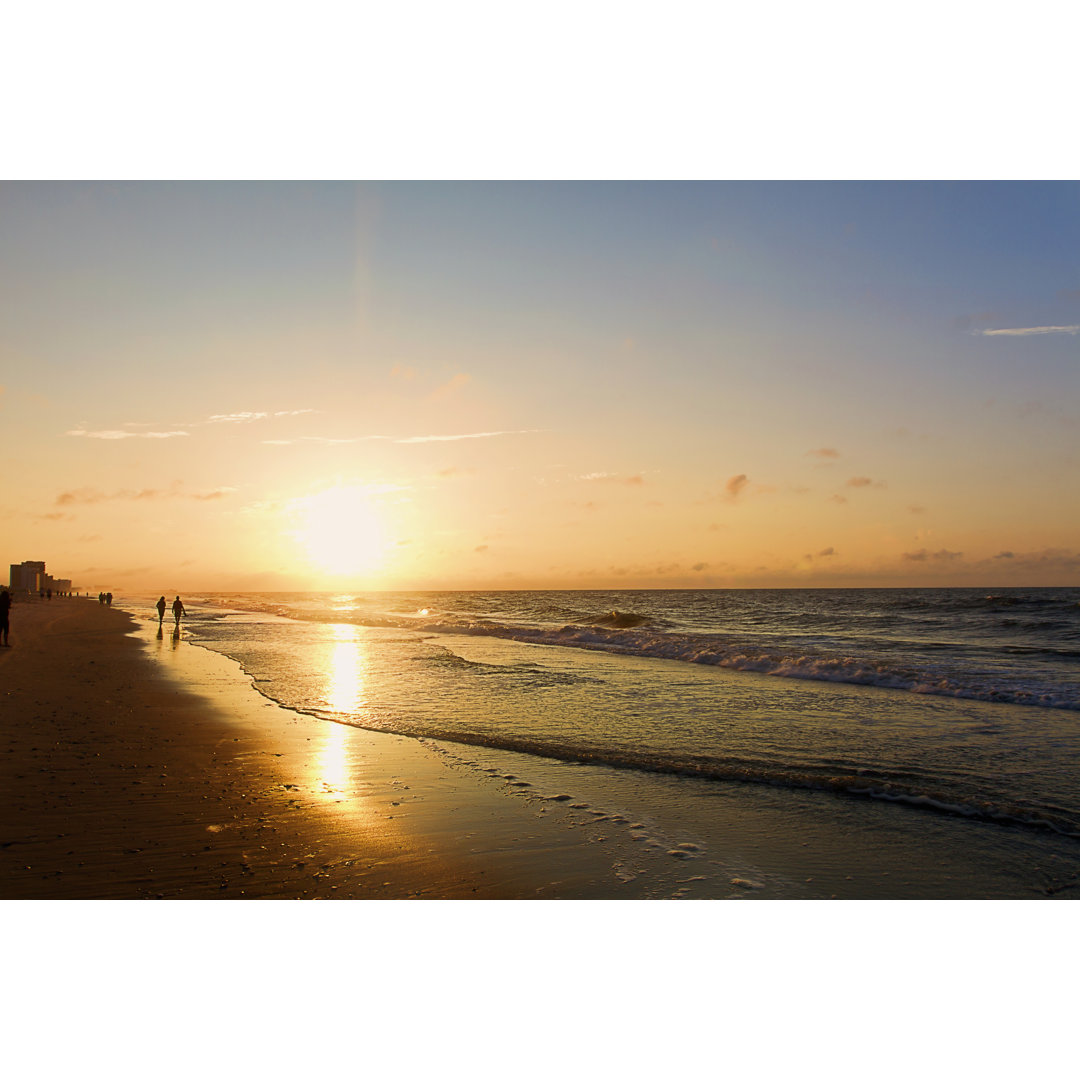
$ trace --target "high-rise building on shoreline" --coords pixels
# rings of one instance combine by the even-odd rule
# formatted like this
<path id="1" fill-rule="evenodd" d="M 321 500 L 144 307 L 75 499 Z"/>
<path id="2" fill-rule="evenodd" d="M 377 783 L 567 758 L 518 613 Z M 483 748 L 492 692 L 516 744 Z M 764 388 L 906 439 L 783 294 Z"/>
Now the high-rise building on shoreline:
<path id="1" fill-rule="evenodd" d="M 24 561 L 22 564 L 10 564 L 9 590 L 13 593 L 33 594 L 51 590 L 54 593 L 67 594 L 72 591 L 72 579 L 56 579 L 47 573 L 44 561 Z"/>

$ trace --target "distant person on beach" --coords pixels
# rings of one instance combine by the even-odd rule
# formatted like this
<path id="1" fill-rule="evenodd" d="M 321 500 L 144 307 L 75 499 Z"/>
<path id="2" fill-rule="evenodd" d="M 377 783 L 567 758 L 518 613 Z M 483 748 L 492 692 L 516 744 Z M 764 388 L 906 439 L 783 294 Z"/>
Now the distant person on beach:
<path id="1" fill-rule="evenodd" d="M 3 588 L 0 592 L 0 638 L 2 638 L 2 646 L 9 647 L 9 615 L 11 604 L 11 597 L 7 589 Z"/>
<path id="2" fill-rule="evenodd" d="M 162 625 L 167 606 L 164 596 L 162 595 L 156 605 L 159 616 L 159 627 Z"/>
<path id="3" fill-rule="evenodd" d="M 187 615 L 179 596 L 176 596 L 172 606 L 172 611 L 174 616 L 176 627 L 179 628 L 181 615 Z"/>
<path id="4" fill-rule="evenodd" d="M 113 599 L 113 595 L 110 591 L 105 594 L 105 600 L 106 606 L 110 607 Z"/>

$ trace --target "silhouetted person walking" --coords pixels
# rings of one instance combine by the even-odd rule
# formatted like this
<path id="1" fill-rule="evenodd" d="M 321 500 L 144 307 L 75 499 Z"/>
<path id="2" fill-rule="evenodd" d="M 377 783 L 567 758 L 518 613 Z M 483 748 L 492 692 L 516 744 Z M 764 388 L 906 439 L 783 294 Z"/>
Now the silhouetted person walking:
<path id="1" fill-rule="evenodd" d="M 0 638 L 2 638 L 2 646 L 9 647 L 9 615 L 11 603 L 11 597 L 7 589 L 5 588 L 0 591 Z"/>
<path id="2" fill-rule="evenodd" d="M 162 595 L 156 605 L 159 616 L 159 628 L 162 625 L 167 606 L 164 596 Z"/>
<path id="3" fill-rule="evenodd" d="M 179 628 L 181 615 L 187 615 L 184 607 L 178 595 L 174 601 L 172 607 L 172 611 L 174 616 L 176 628 Z"/>

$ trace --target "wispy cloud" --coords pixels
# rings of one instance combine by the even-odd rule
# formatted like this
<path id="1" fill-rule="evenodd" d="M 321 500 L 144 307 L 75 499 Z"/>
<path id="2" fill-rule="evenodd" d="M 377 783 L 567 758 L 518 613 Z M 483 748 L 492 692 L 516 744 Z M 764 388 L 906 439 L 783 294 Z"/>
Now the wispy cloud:
<path id="1" fill-rule="evenodd" d="M 191 432 L 184 429 L 223 424 L 241 425 L 267 419 L 298 416 L 315 413 L 315 409 L 300 409 L 269 412 L 244 411 L 226 414 L 215 414 L 205 419 L 184 424 L 183 429 L 157 430 L 144 431 L 135 429 L 151 427 L 149 423 L 134 421 L 125 422 L 121 429 L 90 430 L 84 426 L 64 432 L 68 436 L 89 438 L 108 441 L 132 439 L 168 439 L 178 437 L 189 437 Z"/>
<path id="2" fill-rule="evenodd" d="M 400 438 L 392 440 L 400 444 L 409 444 L 433 442 L 454 441 L 470 439 L 489 438 L 510 435 L 524 434 L 537 432 L 543 429 L 517 429 L 475 433 L 444 435 L 425 435 Z M 371 438 L 388 438 L 385 436 L 371 436 Z"/>
<path id="3" fill-rule="evenodd" d="M 105 493 L 95 489 L 84 489 L 74 491 L 64 492 L 57 497 L 56 504 L 63 506 L 78 504 L 91 505 L 112 500 L 137 501 L 155 499 L 160 497 L 163 493 L 156 489 L 145 489 L 138 491 L 127 490 L 113 493 Z"/>
<path id="4" fill-rule="evenodd" d="M 823 459 L 835 459 L 840 457 L 839 451 L 831 447 L 822 447 L 817 449 L 808 450 L 805 456 L 817 457 Z"/>
<path id="5" fill-rule="evenodd" d="M 471 376 L 465 373 L 456 373 L 449 381 L 433 390 L 428 396 L 428 400 L 437 400 L 455 393 L 461 390 L 471 382 Z"/>
<path id="6" fill-rule="evenodd" d="M 320 444 L 337 445 L 353 444 L 358 442 L 382 439 L 389 439 L 389 436 L 365 436 L 346 438 L 335 438 L 323 436 L 300 436 L 290 439 L 265 439 L 260 441 L 265 445 L 293 445 L 304 442 L 311 442 Z"/>
<path id="7" fill-rule="evenodd" d="M 89 438 L 103 440 L 120 440 L 132 438 L 155 439 L 167 439 L 177 437 L 187 437 L 190 433 L 182 430 L 138 432 L 127 430 L 108 430 L 92 431 L 85 429 L 73 429 L 66 432 L 66 436 Z"/>
<path id="8" fill-rule="evenodd" d="M 728 499 L 734 501 L 741 493 L 745 488 L 748 483 L 748 478 L 746 474 L 739 474 L 730 477 L 725 486 Z"/>
<path id="9" fill-rule="evenodd" d="M 273 412 L 253 412 L 249 411 L 226 414 L 214 414 L 201 423 L 210 424 L 226 423 L 239 424 L 246 424 L 265 419 L 297 416 L 315 413 L 316 409 L 284 410 Z"/>
<path id="10" fill-rule="evenodd" d="M 264 412 L 240 412 L 228 414 L 216 414 L 207 418 L 203 423 L 210 424 L 226 423 L 239 424 L 250 423 L 259 420 L 268 418 L 269 414 Z"/>
<path id="11" fill-rule="evenodd" d="M 401 437 L 381 434 L 374 434 L 341 438 L 311 435 L 301 436 L 291 439 L 267 439 L 261 441 L 266 445 L 292 445 L 304 442 L 310 442 L 334 445 L 349 444 L 367 441 L 387 441 L 399 444 L 417 444 L 435 442 L 446 442 L 539 432 L 544 429 L 522 429 L 514 430 L 445 435 L 421 435 Z"/>
<path id="12" fill-rule="evenodd" d="M 644 484 L 644 479 L 641 473 L 627 476 L 603 472 L 594 472 L 579 476 L 578 479 L 591 482 L 599 482 L 620 484 L 632 486 L 639 486 Z"/>
<path id="13" fill-rule="evenodd" d="M 1065 334 L 1074 335 L 1080 332 L 1080 325 L 1071 325 L 1067 326 L 1043 326 L 993 329 L 974 331 L 975 334 L 983 336 L 1026 336 L 1052 334 Z"/>
<path id="14" fill-rule="evenodd" d="M 950 551 L 944 549 L 934 552 L 930 552 L 925 547 L 918 551 L 902 553 L 901 558 L 906 561 L 917 562 L 925 562 L 930 560 L 937 561 L 952 561 L 963 557 L 963 553 Z"/>
<path id="15" fill-rule="evenodd" d="M 223 498 L 235 492 L 236 488 L 222 487 L 205 492 L 185 492 L 175 486 L 166 490 L 159 489 L 121 490 L 108 493 L 92 488 L 84 488 L 62 493 L 56 498 L 56 505 L 62 506 L 79 505 L 90 505 L 112 501 L 149 501 L 162 499 L 181 498 L 208 501 Z"/>
<path id="16" fill-rule="evenodd" d="M 871 478 L 863 476 L 856 476 L 850 478 L 846 483 L 846 487 L 859 488 L 871 487 L 880 488 L 885 488 L 884 481 L 875 481 Z"/>

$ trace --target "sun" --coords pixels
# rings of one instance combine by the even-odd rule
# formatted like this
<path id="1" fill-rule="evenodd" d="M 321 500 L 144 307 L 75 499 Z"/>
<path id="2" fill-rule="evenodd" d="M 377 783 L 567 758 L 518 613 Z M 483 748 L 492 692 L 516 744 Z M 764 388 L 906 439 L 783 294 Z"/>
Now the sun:
<path id="1" fill-rule="evenodd" d="M 383 563 L 387 549 L 384 526 L 369 489 L 361 486 L 336 486 L 310 496 L 294 500 L 290 507 L 297 524 L 294 535 L 311 567 L 329 574 L 345 576 L 365 575 L 377 572 Z"/>

